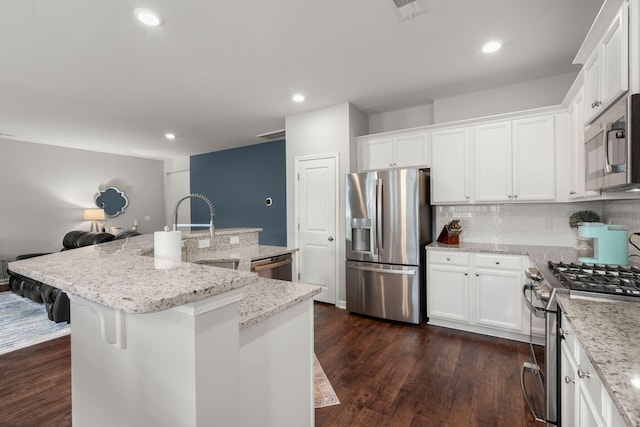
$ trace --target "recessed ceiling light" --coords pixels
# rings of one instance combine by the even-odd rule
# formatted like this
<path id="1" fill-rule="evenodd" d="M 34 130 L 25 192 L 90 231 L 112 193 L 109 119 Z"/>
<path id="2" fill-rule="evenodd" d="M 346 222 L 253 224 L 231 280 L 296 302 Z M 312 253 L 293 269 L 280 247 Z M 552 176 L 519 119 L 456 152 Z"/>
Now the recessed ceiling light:
<path id="1" fill-rule="evenodd" d="M 499 41 L 490 41 L 485 44 L 482 49 L 484 53 L 492 53 L 500 49 L 502 45 L 503 44 Z"/>
<path id="2" fill-rule="evenodd" d="M 139 21 L 146 25 L 151 26 L 156 26 L 160 25 L 162 21 L 158 14 L 157 14 L 151 10 L 142 8 L 134 9 L 134 14 Z"/>
<path id="3" fill-rule="evenodd" d="M 301 94 L 294 94 L 292 98 L 293 101 L 297 103 L 300 103 L 304 101 L 305 100 L 305 96 Z"/>
<path id="4" fill-rule="evenodd" d="M 176 135 L 172 133 L 166 133 L 165 136 L 166 139 L 170 140 L 174 140 L 176 139 Z"/>

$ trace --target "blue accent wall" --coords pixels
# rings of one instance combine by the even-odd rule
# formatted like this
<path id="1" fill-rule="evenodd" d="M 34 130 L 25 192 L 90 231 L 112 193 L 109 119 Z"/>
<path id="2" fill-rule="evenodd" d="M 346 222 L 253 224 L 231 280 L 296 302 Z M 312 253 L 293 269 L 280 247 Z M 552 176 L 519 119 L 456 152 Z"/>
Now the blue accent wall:
<path id="1" fill-rule="evenodd" d="M 191 192 L 203 194 L 210 199 L 215 208 L 214 224 L 216 228 L 253 227 L 264 229 L 259 235 L 260 244 L 282 246 L 286 246 L 286 173 L 285 140 L 279 140 L 255 145 L 191 156 L 190 161 L 190 182 Z M 191 223 L 209 223 L 209 209 L 201 200 L 191 199 Z M 269 197 L 273 201 L 271 206 L 266 206 L 265 201 Z"/>

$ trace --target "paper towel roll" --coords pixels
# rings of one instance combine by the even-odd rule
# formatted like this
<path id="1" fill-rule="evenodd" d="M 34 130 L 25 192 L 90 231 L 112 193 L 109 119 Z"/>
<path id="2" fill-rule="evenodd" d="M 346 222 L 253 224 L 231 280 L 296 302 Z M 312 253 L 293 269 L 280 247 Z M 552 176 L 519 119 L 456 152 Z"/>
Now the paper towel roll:
<path id="1" fill-rule="evenodd" d="M 156 231 L 154 234 L 154 257 L 160 259 L 175 261 L 180 262 L 181 260 L 181 231 Z"/>

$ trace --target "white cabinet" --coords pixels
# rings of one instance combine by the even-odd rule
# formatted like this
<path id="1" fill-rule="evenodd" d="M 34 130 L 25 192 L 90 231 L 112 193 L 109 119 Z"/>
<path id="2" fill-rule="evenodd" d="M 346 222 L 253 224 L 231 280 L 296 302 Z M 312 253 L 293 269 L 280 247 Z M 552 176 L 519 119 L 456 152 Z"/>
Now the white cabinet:
<path id="1" fill-rule="evenodd" d="M 587 124 L 591 121 L 618 98 L 628 90 L 629 84 L 628 68 L 629 64 L 628 39 L 628 7 L 625 2 L 622 7 L 605 33 L 599 44 L 584 65 L 585 89 L 585 117 Z"/>
<path id="2" fill-rule="evenodd" d="M 471 144 L 473 131 L 471 127 L 459 127 L 450 129 L 432 132 L 432 158 L 433 164 L 431 168 L 431 203 L 436 204 L 459 203 L 471 203 L 471 159 Z"/>
<path id="3" fill-rule="evenodd" d="M 624 425 L 621 417 L 604 386 L 597 374 L 581 344 L 571 329 L 571 325 L 563 314 L 560 317 L 562 336 L 560 347 L 560 387 L 561 425 L 584 427 L 620 427 Z"/>
<path id="4" fill-rule="evenodd" d="M 555 197 L 555 138 L 554 115 L 546 115 L 515 120 L 479 125 L 475 127 L 474 151 L 475 155 L 475 202 L 532 201 L 553 201 Z"/>
<path id="5" fill-rule="evenodd" d="M 523 333 L 523 301 L 521 295 L 523 280 L 522 256 L 498 254 L 480 254 L 455 251 L 432 250 L 427 250 L 427 313 L 430 324 L 523 341 L 528 341 L 528 330 Z"/>
<path id="6" fill-rule="evenodd" d="M 430 158 L 431 151 L 430 147 L 431 141 L 431 135 L 427 132 L 397 134 L 390 136 L 375 136 L 358 138 L 358 167 L 359 171 L 376 170 L 395 168 L 418 167 L 429 167 L 431 164 Z"/>
<path id="7" fill-rule="evenodd" d="M 492 255 L 478 254 L 475 257 L 474 285 L 475 301 L 474 320 L 475 324 L 505 330 L 520 332 L 522 328 L 522 306 L 521 291 L 523 284 L 522 265 L 521 256 Z"/>
<path id="8" fill-rule="evenodd" d="M 593 198 L 599 196 L 599 192 L 593 191 L 587 191 L 585 188 L 585 171 L 584 122 L 584 86 L 580 86 L 568 107 L 569 150 L 569 199 L 576 199 Z"/>
<path id="9" fill-rule="evenodd" d="M 475 197 L 475 201 L 482 202 L 509 201 L 513 198 L 512 175 L 512 164 L 511 121 L 506 121 L 475 126 L 474 134 Z"/>

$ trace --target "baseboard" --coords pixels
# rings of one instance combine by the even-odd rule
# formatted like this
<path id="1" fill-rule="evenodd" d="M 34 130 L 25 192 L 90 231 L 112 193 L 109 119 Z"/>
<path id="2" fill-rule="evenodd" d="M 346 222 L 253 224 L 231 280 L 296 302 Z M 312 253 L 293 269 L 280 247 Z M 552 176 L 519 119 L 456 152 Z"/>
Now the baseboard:
<path id="1" fill-rule="evenodd" d="M 337 308 L 346 309 L 346 300 L 339 300 L 336 305 Z"/>

